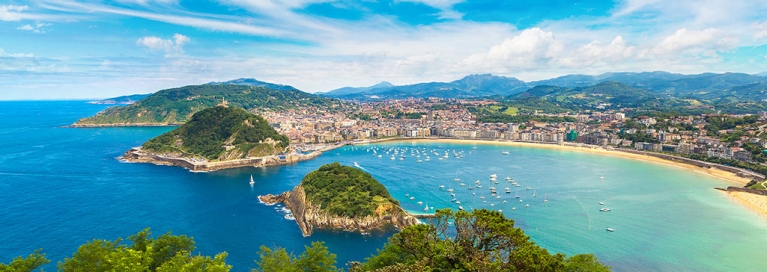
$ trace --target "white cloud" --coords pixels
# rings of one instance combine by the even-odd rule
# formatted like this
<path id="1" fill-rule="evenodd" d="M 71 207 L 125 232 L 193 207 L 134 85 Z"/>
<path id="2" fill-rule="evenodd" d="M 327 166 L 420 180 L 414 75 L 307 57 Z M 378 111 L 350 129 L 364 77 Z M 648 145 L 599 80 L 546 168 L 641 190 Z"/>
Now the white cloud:
<path id="1" fill-rule="evenodd" d="M 729 50 L 735 47 L 737 43 L 737 39 L 729 36 L 721 30 L 713 28 L 708 28 L 701 31 L 693 31 L 683 28 L 678 30 L 672 35 L 667 37 L 660 42 L 656 47 L 651 50 L 651 53 L 659 55 L 674 55 L 690 51 L 694 52 L 711 51 L 724 51 Z"/>
<path id="2" fill-rule="evenodd" d="M 46 33 L 46 31 L 44 27 L 52 25 L 53 24 L 41 22 L 37 21 L 34 26 L 27 24 L 16 29 L 21 30 L 30 31 L 36 33 Z"/>
<path id="3" fill-rule="evenodd" d="M 550 62 L 563 50 L 563 46 L 560 42 L 556 40 L 552 32 L 546 32 L 538 28 L 532 28 L 523 31 L 518 35 L 514 37 L 505 39 L 501 44 L 493 46 L 487 53 L 473 55 L 466 59 L 465 63 L 472 66 L 487 67 L 506 67 L 529 68 L 545 64 Z"/>
<path id="4" fill-rule="evenodd" d="M 4 57 L 21 58 L 32 58 L 35 56 L 31 53 L 9 53 L 5 52 L 1 47 L 0 49 L 0 57 Z"/>
<path id="5" fill-rule="evenodd" d="M 1 5 L 0 8 L 0 21 L 19 21 L 23 19 L 21 12 L 29 8 L 25 5 L 23 6 L 5 5 Z"/>
<path id="6" fill-rule="evenodd" d="M 31 24 L 26 24 L 26 25 L 16 28 L 19 30 L 33 31 L 35 28 L 30 25 Z"/>
<path id="7" fill-rule="evenodd" d="M 172 39 L 166 40 L 158 37 L 152 36 L 146 36 L 138 39 L 136 44 L 147 48 L 151 51 L 161 51 L 169 55 L 174 54 L 183 54 L 183 45 L 189 42 L 190 40 L 189 38 L 181 34 L 176 33 Z"/>
<path id="8" fill-rule="evenodd" d="M 767 21 L 760 23 L 753 23 L 751 27 L 751 28 L 753 32 L 753 37 L 756 39 L 760 39 L 766 37 L 767 37 Z"/>

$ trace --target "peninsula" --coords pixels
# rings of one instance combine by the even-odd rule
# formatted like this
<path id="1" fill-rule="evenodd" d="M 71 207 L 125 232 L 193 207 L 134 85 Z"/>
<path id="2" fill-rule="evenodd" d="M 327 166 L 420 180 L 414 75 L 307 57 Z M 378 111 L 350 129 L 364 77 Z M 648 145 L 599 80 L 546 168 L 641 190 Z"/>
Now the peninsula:
<path id="1" fill-rule="evenodd" d="M 173 130 L 151 139 L 138 148 L 134 148 L 126 152 L 122 159 L 126 161 L 137 162 L 146 162 L 165 165 L 181 166 L 194 171 L 206 171 L 245 166 L 260 166 L 273 165 L 294 162 L 308 159 L 318 156 L 319 152 L 307 154 L 299 154 L 291 151 L 289 147 L 289 139 L 275 131 L 268 122 L 259 116 L 250 113 L 240 108 L 230 108 L 225 105 L 221 105 L 216 107 L 203 110 L 194 114 L 189 122 Z"/>
<path id="2" fill-rule="evenodd" d="M 321 166 L 318 170 L 310 172 L 303 178 L 301 183 L 292 190 L 278 195 L 271 195 L 259 196 L 259 200 L 267 204 L 284 203 L 291 211 L 304 236 L 310 236 L 315 228 L 325 228 L 340 229 L 352 231 L 365 231 L 391 225 L 401 229 L 418 223 L 418 219 L 408 214 L 390 194 L 387 189 L 368 173 L 353 167 L 343 166 L 337 162 Z"/>

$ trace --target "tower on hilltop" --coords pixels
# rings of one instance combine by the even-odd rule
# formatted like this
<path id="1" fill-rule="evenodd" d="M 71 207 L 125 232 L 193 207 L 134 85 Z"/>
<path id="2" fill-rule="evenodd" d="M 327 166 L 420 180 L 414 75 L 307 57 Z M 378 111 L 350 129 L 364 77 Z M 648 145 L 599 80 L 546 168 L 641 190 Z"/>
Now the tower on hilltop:
<path id="1" fill-rule="evenodd" d="M 227 103 L 224 97 L 222 97 L 222 102 L 216 106 L 228 107 L 227 104 Z"/>

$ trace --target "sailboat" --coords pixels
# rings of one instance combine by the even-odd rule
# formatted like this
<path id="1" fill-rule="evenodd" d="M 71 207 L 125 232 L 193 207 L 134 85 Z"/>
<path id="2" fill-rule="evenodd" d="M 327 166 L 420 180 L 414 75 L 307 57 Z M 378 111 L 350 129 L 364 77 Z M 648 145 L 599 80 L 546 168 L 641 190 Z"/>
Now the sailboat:
<path id="1" fill-rule="evenodd" d="M 255 182 L 252 175 L 250 177 L 250 183 L 249 181 L 250 186 L 252 186 L 256 183 Z"/>
<path id="2" fill-rule="evenodd" d="M 429 203 L 427 203 L 424 208 L 424 211 L 428 212 L 429 209 L 428 204 Z"/>

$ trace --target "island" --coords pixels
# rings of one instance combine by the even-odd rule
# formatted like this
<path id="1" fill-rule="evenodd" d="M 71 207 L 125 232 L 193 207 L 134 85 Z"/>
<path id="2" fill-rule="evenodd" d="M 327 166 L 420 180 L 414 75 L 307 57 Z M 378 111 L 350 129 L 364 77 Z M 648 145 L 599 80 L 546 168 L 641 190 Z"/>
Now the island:
<path id="1" fill-rule="evenodd" d="M 297 153 L 290 148 L 288 138 L 276 132 L 265 119 L 257 115 L 252 114 L 241 108 L 228 107 L 223 104 L 212 108 L 204 109 L 194 114 L 190 121 L 175 129 L 149 140 L 140 147 L 134 148 L 128 151 L 122 156 L 120 160 L 131 162 L 145 162 L 163 165 L 171 165 L 184 167 L 194 171 L 209 171 L 221 169 L 248 166 L 256 167 L 289 163 L 305 160 L 318 156 L 321 152 L 315 152 L 307 154 Z"/>
<path id="2" fill-rule="evenodd" d="M 364 232 L 390 225 L 394 226 L 400 229 L 420 223 L 414 215 L 409 215 L 389 193 L 387 189 L 368 173 L 356 168 L 342 165 L 336 162 L 322 166 L 318 169 L 309 173 L 302 179 L 301 183 L 292 190 L 278 195 L 269 195 L 259 196 L 260 201 L 267 204 L 283 203 L 292 213 L 304 236 L 310 236 L 315 228 L 325 228 Z"/>

